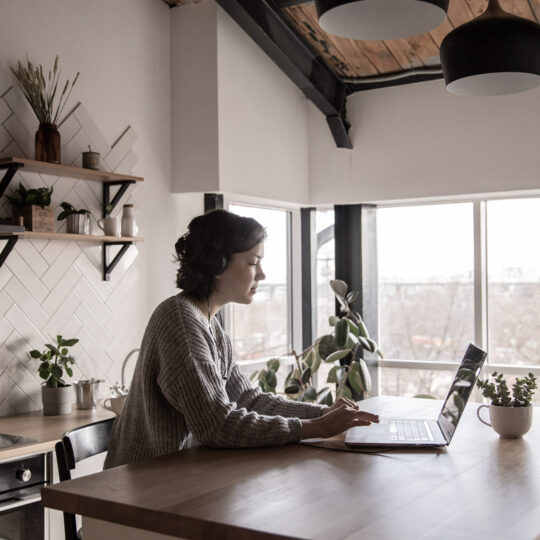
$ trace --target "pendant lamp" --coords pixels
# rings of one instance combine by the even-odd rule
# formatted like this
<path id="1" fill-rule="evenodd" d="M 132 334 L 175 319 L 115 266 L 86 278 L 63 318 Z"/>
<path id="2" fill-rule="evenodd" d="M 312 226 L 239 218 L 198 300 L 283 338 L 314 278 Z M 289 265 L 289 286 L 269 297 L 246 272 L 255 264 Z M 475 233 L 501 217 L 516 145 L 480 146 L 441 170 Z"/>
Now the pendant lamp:
<path id="1" fill-rule="evenodd" d="M 448 0 L 315 0 L 315 5 L 321 28 L 328 33 L 347 38 L 362 40 L 398 39 L 425 33 L 443 23 L 445 19 L 448 6 Z"/>
<path id="2" fill-rule="evenodd" d="M 492 96 L 522 92 L 540 85 L 540 25 L 534 22 L 511 14 L 501 9 L 497 0 L 490 0 L 487 9 L 483 14 L 469 22 L 452 30 L 442 41 L 440 49 L 440 58 L 447 90 L 452 93 L 462 95 Z"/>

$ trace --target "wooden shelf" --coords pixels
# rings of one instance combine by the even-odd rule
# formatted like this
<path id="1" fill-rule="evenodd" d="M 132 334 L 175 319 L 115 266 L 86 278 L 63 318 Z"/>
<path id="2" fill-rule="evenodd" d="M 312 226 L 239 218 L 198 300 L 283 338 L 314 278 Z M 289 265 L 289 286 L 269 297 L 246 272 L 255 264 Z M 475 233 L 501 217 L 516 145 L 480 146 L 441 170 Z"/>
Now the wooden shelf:
<path id="1" fill-rule="evenodd" d="M 24 171 L 34 172 L 53 175 L 101 182 L 106 183 L 126 181 L 142 182 L 143 178 L 134 176 L 76 167 L 72 166 L 32 160 L 24 158 L 12 157 L 0 159 L 0 168 L 6 168 L 12 165 L 18 165 L 22 167 Z"/>
<path id="2" fill-rule="evenodd" d="M 0 236 L 6 237 L 15 236 L 20 238 L 41 239 L 69 240 L 103 242 L 143 242 L 145 238 L 139 237 L 126 237 L 116 236 L 94 235 L 83 235 L 79 234 L 57 233 L 39 232 L 29 231 L 21 231 L 23 232 L 4 233 L 0 233 Z"/>

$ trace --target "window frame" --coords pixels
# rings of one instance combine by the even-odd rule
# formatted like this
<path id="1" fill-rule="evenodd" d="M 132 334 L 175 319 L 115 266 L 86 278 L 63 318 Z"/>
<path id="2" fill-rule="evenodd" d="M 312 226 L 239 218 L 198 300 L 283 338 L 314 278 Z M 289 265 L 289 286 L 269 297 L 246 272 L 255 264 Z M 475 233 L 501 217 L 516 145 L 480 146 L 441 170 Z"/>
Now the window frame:
<path id="1" fill-rule="evenodd" d="M 246 206 L 287 212 L 286 224 L 287 246 L 287 306 L 288 322 L 287 329 L 289 345 L 295 350 L 300 350 L 302 337 L 301 302 L 301 255 L 298 255 L 301 250 L 300 211 L 301 205 L 291 204 L 271 201 L 254 197 L 230 194 L 224 194 L 223 205 L 225 209 L 230 210 L 231 205 Z M 245 372 L 249 373 L 266 367 L 266 363 L 272 356 L 246 360 L 236 359 L 234 360 Z M 230 306 L 226 306 L 224 316 L 224 330 L 231 336 L 230 317 Z M 283 366 L 293 365 L 295 361 L 293 355 L 287 356 L 285 350 L 283 355 L 280 359 Z"/>
<path id="2" fill-rule="evenodd" d="M 536 192 L 525 194 L 504 194 L 489 196 L 446 198 L 439 198 L 435 200 L 413 200 L 404 202 L 384 203 L 377 204 L 377 209 L 397 207 L 420 206 L 459 203 L 473 203 L 473 244 L 474 254 L 473 258 L 474 270 L 473 284 L 474 298 L 474 326 L 475 344 L 487 351 L 488 339 L 488 285 L 487 262 L 487 203 L 496 200 L 505 200 L 535 198 L 540 199 L 540 193 Z M 380 359 L 367 360 L 370 368 L 390 368 L 436 370 L 455 370 L 460 362 L 437 362 L 420 360 Z M 522 376 L 531 372 L 540 377 L 540 366 L 528 365 L 521 366 L 509 364 L 490 363 L 488 354 L 486 364 L 490 370 L 504 371 L 508 375 Z"/>

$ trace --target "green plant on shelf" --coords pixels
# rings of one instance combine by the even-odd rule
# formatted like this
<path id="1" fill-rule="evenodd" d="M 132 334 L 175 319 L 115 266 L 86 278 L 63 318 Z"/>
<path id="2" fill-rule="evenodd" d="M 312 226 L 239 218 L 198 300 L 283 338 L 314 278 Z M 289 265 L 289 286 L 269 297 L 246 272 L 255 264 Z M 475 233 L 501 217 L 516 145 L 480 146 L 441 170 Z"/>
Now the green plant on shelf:
<path id="1" fill-rule="evenodd" d="M 16 209 L 21 210 L 26 206 L 36 205 L 44 208 L 51 205 L 51 196 L 53 192 L 53 187 L 32 189 L 27 190 L 20 182 L 18 188 L 14 191 L 12 196 L 6 196 L 9 201 Z"/>
<path id="2" fill-rule="evenodd" d="M 72 204 L 63 201 L 60 205 L 63 210 L 58 216 L 57 219 L 59 221 L 66 219 L 71 215 L 86 215 L 91 216 L 89 210 L 85 209 L 76 209 Z"/>

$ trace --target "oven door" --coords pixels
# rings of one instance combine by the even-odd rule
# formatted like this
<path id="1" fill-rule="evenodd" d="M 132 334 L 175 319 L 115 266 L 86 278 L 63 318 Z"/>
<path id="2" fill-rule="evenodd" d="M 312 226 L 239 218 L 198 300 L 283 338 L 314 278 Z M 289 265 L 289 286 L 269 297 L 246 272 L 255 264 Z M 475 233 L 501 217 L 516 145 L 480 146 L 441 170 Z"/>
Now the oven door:
<path id="1" fill-rule="evenodd" d="M 7 501 L 0 503 L 0 540 L 43 540 L 44 536 L 44 509 L 41 503 L 39 491 L 36 495 L 13 501 Z"/>

